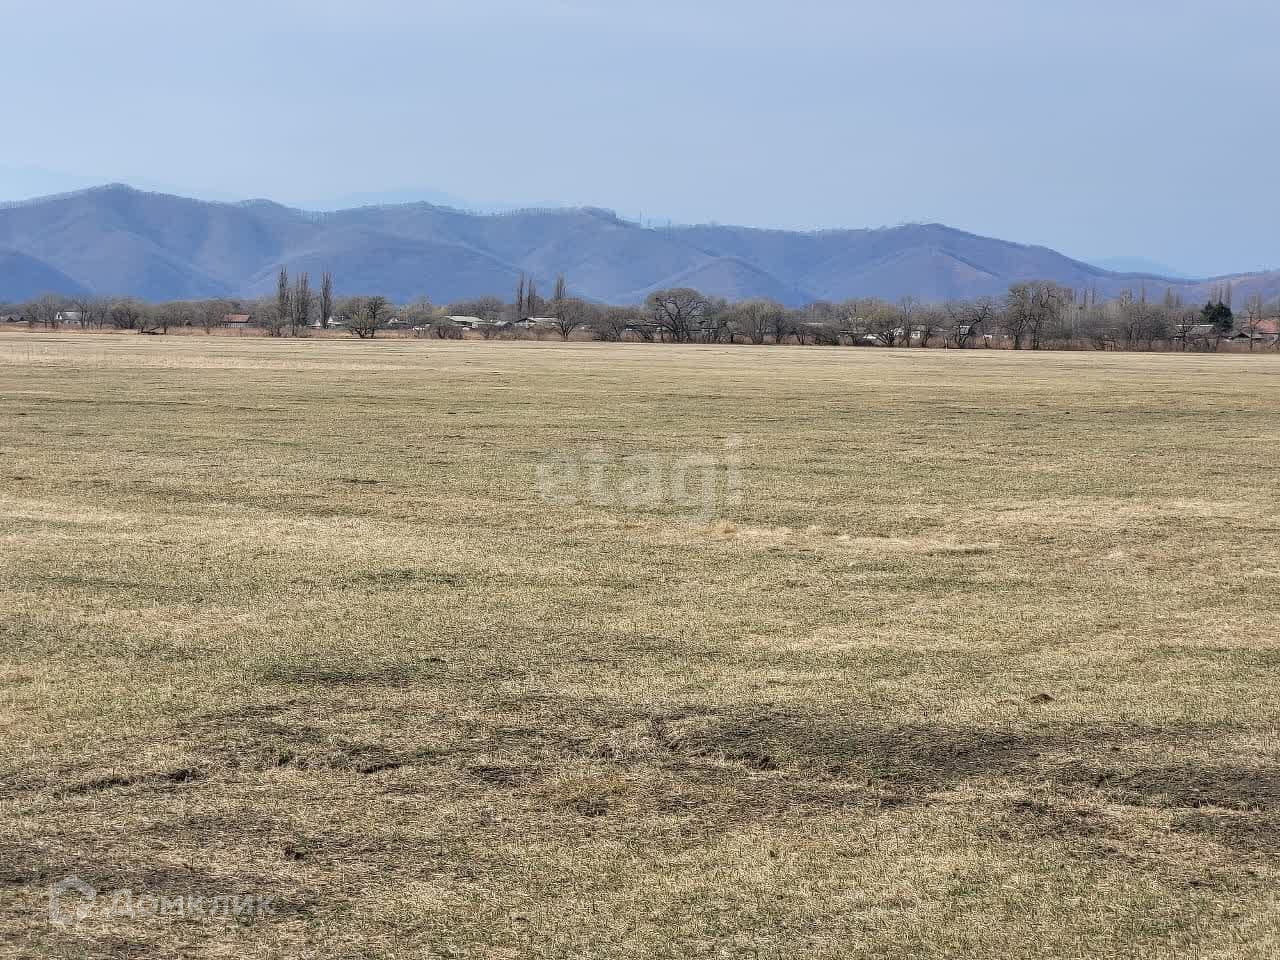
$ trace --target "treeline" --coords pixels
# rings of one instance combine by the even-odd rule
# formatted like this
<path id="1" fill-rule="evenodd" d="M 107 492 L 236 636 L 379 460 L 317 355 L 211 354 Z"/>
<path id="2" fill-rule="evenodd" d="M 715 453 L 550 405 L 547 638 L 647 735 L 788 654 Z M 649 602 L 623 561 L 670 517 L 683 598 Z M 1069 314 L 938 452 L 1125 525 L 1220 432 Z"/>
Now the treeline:
<path id="1" fill-rule="evenodd" d="M 930 304 L 911 297 L 892 302 L 874 298 L 815 302 L 795 309 L 762 299 L 731 302 L 686 287 L 655 292 L 641 306 L 609 306 L 571 296 L 564 276 L 558 277 L 549 296 L 541 297 L 533 280 L 522 274 L 511 301 L 492 296 L 438 306 L 425 297 L 398 306 L 383 296 L 335 297 L 333 276 L 325 273 L 314 290 L 307 273 L 291 277 L 281 269 L 273 296 L 253 301 L 218 299 L 149 304 L 128 298 L 48 297 L 0 311 L 0 316 L 45 327 L 72 326 L 166 333 L 175 328 L 198 328 L 210 333 L 229 326 L 248 327 L 272 337 L 302 336 L 332 328 L 366 339 L 384 332 L 449 339 L 476 336 L 488 339 L 547 337 L 662 343 L 848 345 L 860 346 L 1037 349 L 1085 348 L 1139 350 L 1174 349 L 1215 350 L 1227 340 L 1277 346 L 1279 306 L 1254 295 L 1237 312 L 1229 285 L 1219 290 L 1204 304 L 1186 304 L 1170 291 L 1153 300 L 1142 290 L 1106 300 L 1050 282 L 1016 283 L 1002 296 Z"/>

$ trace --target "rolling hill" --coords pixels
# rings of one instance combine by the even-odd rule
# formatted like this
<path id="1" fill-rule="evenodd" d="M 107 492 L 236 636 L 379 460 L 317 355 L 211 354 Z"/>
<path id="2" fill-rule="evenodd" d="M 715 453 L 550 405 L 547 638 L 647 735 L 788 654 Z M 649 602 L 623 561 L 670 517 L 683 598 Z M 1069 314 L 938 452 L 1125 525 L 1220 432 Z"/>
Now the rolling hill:
<path id="1" fill-rule="evenodd" d="M 0 301 L 6 300 L 16 302 L 34 298 L 53 290 L 70 296 L 88 292 L 85 288 L 65 274 L 46 263 L 25 254 L 14 251 L 0 250 Z"/>
<path id="2" fill-rule="evenodd" d="M 690 286 L 727 298 L 768 297 L 793 305 L 819 299 L 915 296 L 927 300 L 999 294 L 1017 280 L 1046 279 L 1108 295 L 1143 286 L 1154 296 L 1171 287 L 1188 299 L 1204 298 L 1216 282 L 1107 271 L 1044 248 L 986 238 L 936 224 L 807 233 L 720 226 L 645 228 L 595 208 L 530 210 L 484 216 L 426 203 L 365 207 L 329 213 L 300 211 L 267 201 L 212 203 L 112 185 L 0 206 L 0 300 L 23 300 L 42 292 L 128 294 L 155 300 L 214 296 L 258 296 L 271 291 L 278 268 L 334 273 L 341 293 L 379 292 L 401 302 L 424 294 L 441 303 L 488 294 L 509 295 L 522 271 L 533 275 L 545 293 L 557 273 L 565 273 L 575 294 L 601 301 L 630 304 L 663 287 Z M 1280 271 L 1235 277 L 1237 297 L 1260 292 L 1271 298 L 1280 295 Z"/>

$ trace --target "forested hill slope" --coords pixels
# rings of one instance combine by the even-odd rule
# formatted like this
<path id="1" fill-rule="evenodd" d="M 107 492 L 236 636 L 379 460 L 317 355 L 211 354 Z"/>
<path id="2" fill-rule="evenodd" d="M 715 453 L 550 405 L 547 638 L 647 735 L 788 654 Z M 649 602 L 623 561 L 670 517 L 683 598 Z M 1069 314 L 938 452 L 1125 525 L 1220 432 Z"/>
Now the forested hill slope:
<path id="1" fill-rule="evenodd" d="M 1143 287 L 1155 297 L 1172 287 L 1189 300 L 1205 297 L 1213 283 L 1109 272 L 1046 249 L 982 237 L 936 224 L 803 233 L 724 226 L 645 228 L 594 208 L 534 210 L 484 216 L 424 203 L 360 208 L 318 215 L 268 202 L 212 203 L 113 185 L 0 207 L 0 300 L 21 300 L 40 292 L 128 294 L 156 300 L 213 296 L 256 296 L 270 291 L 278 268 L 334 273 L 341 293 L 381 293 L 401 302 L 425 294 L 438 303 L 486 294 L 509 295 L 522 271 L 533 276 L 545 291 L 562 271 L 576 294 L 603 302 L 638 302 L 655 289 L 687 285 L 727 298 L 766 297 L 794 305 L 813 300 L 873 296 L 895 299 L 909 294 L 929 301 L 999 294 L 1017 280 L 1047 279 L 1106 296 Z M 1236 294 L 1280 295 L 1280 272 L 1239 277 Z"/>

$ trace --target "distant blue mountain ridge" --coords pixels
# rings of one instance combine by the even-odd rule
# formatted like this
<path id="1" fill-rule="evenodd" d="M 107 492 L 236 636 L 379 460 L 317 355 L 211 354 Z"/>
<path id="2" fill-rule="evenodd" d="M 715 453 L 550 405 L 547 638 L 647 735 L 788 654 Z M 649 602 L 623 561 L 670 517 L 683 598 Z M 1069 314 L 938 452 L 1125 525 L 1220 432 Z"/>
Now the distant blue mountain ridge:
<path id="1" fill-rule="evenodd" d="M 1108 296 L 1144 287 L 1150 297 L 1171 289 L 1189 301 L 1201 299 L 1224 281 L 1155 276 L 1155 270 L 1111 271 L 1044 248 L 983 237 L 938 224 L 911 224 L 888 228 L 800 232 L 714 225 L 648 228 L 597 208 L 546 208 L 484 214 L 428 202 L 384 203 L 326 212 L 303 211 L 266 200 L 232 203 L 202 201 L 115 184 L 0 206 L 0 300 L 17 301 L 45 292 L 132 295 L 154 300 L 217 296 L 252 297 L 270 292 L 279 268 L 312 273 L 333 272 L 340 293 L 381 293 L 399 302 L 426 295 L 439 304 L 484 295 L 510 296 L 523 272 L 547 292 L 557 274 L 564 273 L 574 294 L 601 302 L 638 303 L 654 290 L 683 285 L 731 299 L 766 297 L 791 305 L 861 296 L 894 299 L 910 295 L 928 301 L 1001 294 L 1013 281 L 1043 279 Z M 1236 296 L 1280 296 L 1280 272 L 1233 277 Z"/>

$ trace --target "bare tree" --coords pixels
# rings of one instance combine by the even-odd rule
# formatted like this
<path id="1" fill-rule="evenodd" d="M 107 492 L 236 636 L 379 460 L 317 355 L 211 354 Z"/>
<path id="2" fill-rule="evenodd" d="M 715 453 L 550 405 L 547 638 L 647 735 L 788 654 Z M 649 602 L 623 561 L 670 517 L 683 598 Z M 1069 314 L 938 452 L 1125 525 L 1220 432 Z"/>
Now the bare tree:
<path id="1" fill-rule="evenodd" d="M 110 304 L 107 298 L 99 296 L 92 296 L 85 301 L 86 316 L 93 327 L 97 329 L 103 329 L 109 322 L 109 314 Z"/>
<path id="2" fill-rule="evenodd" d="M 816 345 L 835 346 L 842 344 L 841 311 L 836 305 L 828 301 L 815 301 L 802 310 L 796 322 L 803 325 L 812 336 Z"/>
<path id="3" fill-rule="evenodd" d="M 139 325 L 139 333 L 150 333 L 167 334 L 171 327 L 190 326 L 196 314 L 195 305 L 187 301 L 176 301 L 142 307 Z"/>
<path id="4" fill-rule="evenodd" d="M 915 329 L 919 334 L 919 346 L 923 348 L 928 346 L 930 340 L 945 329 L 945 321 L 946 315 L 942 308 L 934 305 L 923 305 L 916 314 Z"/>
<path id="5" fill-rule="evenodd" d="M 838 324 L 830 321 L 814 321 L 811 325 L 811 331 L 815 344 L 821 346 L 840 346 L 843 341 L 843 334 Z"/>
<path id="6" fill-rule="evenodd" d="M 699 332 L 709 305 L 707 299 L 699 292 L 690 288 L 677 288 L 654 292 L 646 299 L 646 306 L 651 319 L 664 338 L 677 343 L 690 343 Z"/>
<path id="7" fill-rule="evenodd" d="M 942 304 L 942 309 L 946 317 L 947 328 L 946 347 L 964 348 L 968 346 L 973 336 L 972 325 L 968 323 L 967 310 L 968 305 L 965 301 L 947 300 Z"/>
<path id="8" fill-rule="evenodd" d="M 464 339 L 464 328 L 446 317 L 440 317 L 431 322 L 428 328 L 430 335 L 437 339 L 459 340 Z"/>
<path id="9" fill-rule="evenodd" d="M 1259 334 L 1267 313 L 1265 300 L 1261 293 L 1249 297 L 1245 304 L 1241 326 L 1242 330 L 1249 336 L 1249 346 L 1251 353 L 1254 348 L 1255 340 Z"/>
<path id="10" fill-rule="evenodd" d="M 114 328 L 122 330 L 135 330 L 139 329 L 143 319 L 143 306 L 135 300 L 126 298 L 113 302 L 110 308 L 110 317 Z"/>
<path id="11" fill-rule="evenodd" d="M 291 290 L 289 284 L 289 275 L 285 268 L 281 267 L 278 274 L 275 302 L 272 310 L 263 311 L 263 326 L 269 336 L 277 337 L 282 336 L 292 320 Z"/>
<path id="12" fill-rule="evenodd" d="M 429 298 L 421 296 L 402 307 L 398 312 L 401 319 L 417 333 L 424 331 L 429 331 L 433 324 L 442 319 L 442 312 L 432 304 Z"/>
<path id="13" fill-rule="evenodd" d="M 567 341 L 576 330 L 590 324 L 594 311 L 592 307 L 583 300 L 576 298 L 565 298 L 555 302 L 556 308 L 553 314 L 554 325 L 562 340 Z"/>
<path id="14" fill-rule="evenodd" d="M 794 318 L 790 311 L 778 304 L 776 309 L 768 310 L 769 332 L 775 344 L 782 344 L 790 337 L 794 335 L 799 339 L 799 330 Z"/>
<path id="15" fill-rule="evenodd" d="M 221 326 L 226 322 L 226 318 L 231 312 L 231 305 L 227 301 L 219 299 L 204 300 L 196 305 L 194 310 L 196 321 L 206 334 L 211 334 L 213 330 Z"/>
<path id="16" fill-rule="evenodd" d="M 1063 318 L 1072 295 L 1070 290 L 1056 283 L 1050 282 L 1038 282 L 1033 285 L 1034 293 L 1032 321 L 1030 328 L 1032 350 L 1040 350 L 1046 338 L 1060 330 Z"/>
<path id="17" fill-rule="evenodd" d="M 892 305 L 881 301 L 871 301 L 861 306 L 859 325 L 880 346 L 893 347 L 905 333 L 902 323 L 902 317 L 898 309 Z"/>
<path id="18" fill-rule="evenodd" d="M 1138 342 L 1143 320 L 1144 304 L 1134 297 L 1131 291 L 1126 290 L 1121 292 L 1114 304 L 1113 321 L 1112 326 L 1117 336 L 1117 345 L 1130 350 L 1135 348 Z"/>
<path id="19" fill-rule="evenodd" d="M 347 302 L 346 313 L 348 329 L 360 339 L 373 339 L 383 322 L 388 303 L 387 298 L 380 296 L 371 296 L 363 298 L 353 298 Z"/>
<path id="20" fill-rule="evenodd" d="M 742 336 L 755 345 L 763 345 L 777 326 L 776 314 L 785 314 L 785 308 L 780 304 L 767 300 L 748 300 L 736 304 L 730 308 L 730 322 L 735 333 Z"/>
<path id="21" fill-rule="evenodd" d="M 695 339 L 703 343 L 732 343 L 733 337 L 729 305 L 724 298 L 707 297 L 707 304 L 702 317 L 696 326 Z"/>
<path id="22" fill-rule="evenodd" d="M 975 341 L 981 339 L 984 343 L 987 332 L 994 329 L 997 316 L 997 310 L 994 300 L 988 296 L 971 301 L 948 301 L 943 307 L 949 326 L 948 343 L 957 348 L 971 347 Z"/>
<path id="23" fill-rule="evenodd" d="M 164 307 L 143 302 L 137 304 L 138 315 L 136 324 L 134 328 L 139 335 L 152 335 L 159 334 L 163 328 L 166 332 L 169 321 Z"/>
<path id="24" fill-rule="evenodd" d="M 621 341 L 635 320 L 635 311 L 625 308 L 608 306 L 596 310 L 591 326 L 597 338 L 604 341 L 617 342 Z"/>
<path id="25" fill-rule="evenodd" d="M 1019 284 L 1011 288 L 1005 299 L 999 319 L 1000 330 L 1011 340 L 1013 349 L 1018 350 L 1022 348 L 1024 337 L 1031 323 L 1032 304 L 1028 284 Z"/>
<path id="26" fill-rule="evenodd" d="M 554 326 L 564 342 L 568 340 L 574 331 L 587 323 L 586 304 L 580 300 L 571 302 L 567 292 L 566 276 L 562 273 L 557 276 L 548 310 Z"/>
<path id="27" fill-rule="evenodd" d="M 1076 334 L 1097 350 L 1115 349 L 1118 345 L 1119 328 L 1118 315 L 1104 306 L 1091 302 L 1077 323 Z"/>
<path id="28" fill-rule="evenodd" d="M 308 325 L 313 298 L 310 288 L 308 272 L 301 272 L 296 278 L 293 291 L 289 298 L 290 334 L 296 337 L 306 330 Z"/>
<path id="29" fill-rule="evenodd" d="M 515 301 L 513 321 L 518 321 L 524 319 L 526 315 L 526 306 L 528 279 L 523 270 L 519 275 Z"/>
<path id="30" fill-rule="evenodd" d="M 1200 310 L 1180 304 L 1170 312 L 1170 337 L 1175 349 L 1180 349 L 1185 352 L 1191 339 L 1190 334 L 1201 320 Z"/>
<path id="31" fill-rule="evenodd" d="M 902 333 L 901 339 L 904 346 L 910 346 L 911 340 L 916 331 L 916 323 L 918 319 L 918 315 L 922 308 L 921 303 L 918 298 L 908 295 L 899 299 L 897 306 Z"/>
<path id="32" fill-rule="evenodd" d="M 1010 338 L 1014 349 L 1021 349 L 1024 341 L 1029 339 L 1031 349 L 1040 349 L 1047 331 L 1060 320 L 1067 301 L 1068 291 L 1055 283 L 1042 281 L 1014 283 L 1005 298 L 1004 307 L 1000 319 L 1001 327 Z"/>
<path id="33" fill-rule="evenodd" d="M 321 329 L 327 329 L 334 310 L 334 292 L 333 277 L 331 273 L 326 271 L 322 274 L 319 298 L 319 306 L 320 314 L 319 321 Z"/>
<path id="34" fill-rule="evenodd" d="M 23 313 L 29 320 L 51 329 L 56 328 L 59 324 L 59 315 L 64 311 L 64 301 L 59 297 L 52 294 L 46 294 L 28 303 L 23 309 Z"/>
<path id="35" fill-rule="evenodd" d="M 103 298 L 95 296 L 81 296 L 72 301 L 73 308 L 79 315 L 82 328 L 100 328 L 105 325 L 109 318 L 109 303 Z"/>
<path id="36" fill-rule="evenodd" d="M 372 339 L 381 327 L 384 321 L 384 316 L 389 304 L 385 297 L 375 295 L 366 298 L 364 302 L 364 328 L 367 332 L 368 338 Z"/>
<path id="37" fill-rule="evenodd" d="M 1089 324 L 1094 330 L 1103 329 L 1110 335 L 1111 345 L 1133 350 L 1142 349 L 1151 350 L 1157 340 L 1166 339 L 1172 335 L 1172 319 L 1177 309 L 1147 301 L 1145 291 L 1136 299 L 1130 291 L 1124 291 L 1117 300 L 1099 312 L 1102 318 L 1102 322 Z"/>
<path id="38" fill-rule="evenodd" d="M 78 297 L 70 299 L 67 303 L 70 309 L 63 312 L 64 317 L 69 318 L 71 322 L 75 322 L 83 329 L 88 329 L 90 325 L 90 304 L 93 298 L 87 297 Z"/>

